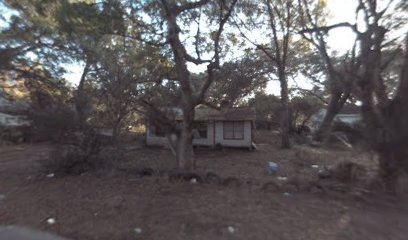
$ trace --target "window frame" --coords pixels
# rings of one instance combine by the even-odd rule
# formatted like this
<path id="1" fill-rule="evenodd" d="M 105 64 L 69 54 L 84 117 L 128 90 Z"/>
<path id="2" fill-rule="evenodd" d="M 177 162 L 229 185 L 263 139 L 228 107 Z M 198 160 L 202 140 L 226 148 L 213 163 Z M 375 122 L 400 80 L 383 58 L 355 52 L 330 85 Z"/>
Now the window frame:
<path id="1" fill-rule="evenodd" d="M 150 137 L 159 137 L 161 138 L 166 137 L 166 134 L 163 128 L 154 124 L 152 124 L 150 125 L 150 129 L 149 133 Z"/>
<path id="2" fill-rule="evenodd" d="M 223 139 L 226 140 L 241 140 L 245 139 L 245 121 L 223 121 Z M 231 123 L 232 125 L 232 138 L 226 137 L 226 129 L 225 127 L 226 123 Z M 234 133 L 238 132 L 236 128 L 239 123 L 242 127 L 242 133 L 240 137 L 236 137 L 236 134 Z"/>
<path id="3" fill-rule="evenodd" d="M 202 121 L 198 121 L 200 122 L 194 122 L 193 125 L 193 130 L 197 131 L 197 132 L 199 136 L 199 138 L 193 137 L 195 139 L 208 139 L 208 126 L 209 126 L 208 122 Z M 199 133 L 202 131 L 204 131 L 204 130 L 199 127 L 203 127 L 201 126 L 205 126 L 205 133 L 205 137 L 201 137 L 203 136 Z"/>

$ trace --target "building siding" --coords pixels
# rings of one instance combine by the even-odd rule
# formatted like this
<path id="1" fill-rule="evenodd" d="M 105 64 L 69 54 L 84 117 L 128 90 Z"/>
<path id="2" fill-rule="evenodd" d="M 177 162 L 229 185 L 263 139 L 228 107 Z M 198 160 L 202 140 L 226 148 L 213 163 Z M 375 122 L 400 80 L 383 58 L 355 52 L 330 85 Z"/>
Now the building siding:
<path id="1" fill-rule="evenodd" d="M 219 143 L 224 146 L 235 147 L 250 147 L 251 145 L 251 121 L 244 121 L 244 138 L 242 139 L 224 139 L 223 133 L 224 134 L 223 128 L 224 124 L 224 122 L 222 121 L 219 121 L 215 122 L 215 144 Z"/>
<path id="2" fill-rule="evenodd" d="M 155 136 L 151 131 L 151 129 L 148 124 L 146 132 L 146 144 L 150 146 L 166 146 L 168 145 L 168 141 L 166 137 Z M 213 122 L 208 122 L 207 129 L 207 138 L 193 139 L 193 144 L 199 146 L 213 146 L 214 142 L 213 140 L 214 138 L 214 126 Z M 175 135 L 174 135 L 170 137 L 175 140 Z"/>
<path id="3" fill-rule="evenodd" d="M 149 123 L 148 122 L 146 129 L 146 144 L 149 146 L 167 146 L 168 142 L 167 138 L 154 135 L 154 133 L 153 133 Z"/>
<path id="4" fill-rule="evenodd" d="M 207 138 L 198 138 L 193 139 L 193 145 L 202 146 L 213 146 L 214 130 L 213 131 L 214 125 L 214 123 L 212 122 L 206 122 L 207 124 Z"/>
<path id="5" fill-rule="evenodd" d="M 252 126 L 251 121 L 244 121 L 244 139 L 224 139 L 223 121 L 209 121 L 207 126 L 207 138 L 193 139 L 193 145 L 200 146 L 214 146 L 218 143 L 223 146 L 232 147 L 251 147 L 252 142 Z M 168 146 L 168 141 L 166 137 L 160 137 L 156 136 L 150 132 L 151 130 L 148 124 L 147 126 L 146 135 L 146 144 L 150 146 Z M 176 136 L 171 136 L 174 138 Z"/>

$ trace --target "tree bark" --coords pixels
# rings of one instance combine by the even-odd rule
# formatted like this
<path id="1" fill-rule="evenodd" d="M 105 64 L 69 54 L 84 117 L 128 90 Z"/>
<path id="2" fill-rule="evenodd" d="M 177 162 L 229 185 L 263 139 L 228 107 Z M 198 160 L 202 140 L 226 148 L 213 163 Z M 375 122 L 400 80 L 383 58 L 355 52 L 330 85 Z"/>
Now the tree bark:
<path id="1" fill-rule="evenodd" d="M 194 157 L 192 140 L 193 140 L 192 128 L 192 124 L 190 124 L 185 121 L 183 121 L 183 126 L 178 138 L 176 153 L 176 155 L 178 166 L 179 169 L 190 170 L 195 168 L 195 164 Z"/>
<path id="2" fill-rule="evenodd" d="M 182 94 L 183 101 L 183 105 L 182 109 L 183 113 L 183 118 L 181 130 L 178 139 L 177 146 L 176 157 L 178 164 L 178 168 L 188 170 L 192 170 L 195 166 L 195 162 L 193 150 L 193 143 L 192 145 L 193 137 L 192 130 L 195 112 L 194 114 L 194 105 L 192 102 L 192 96 L 190 91 Z M 190 101 L 186 100 L 189 99 Z"/>
<path id="3" fill-rule="evenodd" d="M 281 120 L 280 126 L 281 124 L 281 147 L 284 148 L 291 148 L 290 135 L 290 129 L 289 108 L 289 102 L 288 89 L 288 85 L 284 71 L 285 70 L 281 70 L 279 74 L 280 85 L 281 89 L 281 105 L 282 109 Z"/>
<path id="4" fill-rule="evenodd" d="M 119 117 L 115 122 L 113 126 L 113 134 L 112 138 L 114 142 L 117 142 L 118 138 L 118 137 L 120 134 L 120 128 L 122 121 L 123 117 Z"/>
<path id="5" fill-rule="evenodd" d="M 398 193 L 398 179 L 401 172 L 408 173 L 408 148 L 406 147 L 408 142 L 408 60 L 408 33 L 406 39 L 406 50 L 399 80 L 399 84 L 396 96 L 386 108 L 381 111 L 383 120 L 385 127 L 380 136 L 377 136 L 378 144 L 375 146 L 379 156 L 380 166 L 380 174 L 385 184 L 386 189 L 393 194 Z"/>
<path id="6" fill-rule="evenodd" d="M 358 84 L 361 92 L 359 97 L 362 103 L 362 114 L 366 129 L 366 133 L 371 149 L 377 152 L 379 156 L 380 166 L 380 170 L 379 174 L 382 178 L 388 192 L 393 193 L 397 193 L 399 173 L 402 171 L 408 172 L 407 162 L 408 158 L 408 150 L 406 146 L 408 139 L 408 105 L 406 104 L 408 100 L 408 89 L 407 85 L 408 79 L 408 52 L 405 48 L 404 64 L 403 62 L 396 96 L 391 101 L 381 99 L 388 98 L 384 93 L 383 89 L 378 89 L 383 87 L 381 73 L 382 44 L 385 38 L 386 29 L 378 25 L 378 21 L 371 23 L 367 22 L 368 28 L 365 33 L 360 33 L 358 37 L 361 42 L 361 48 L 360 57 L 362 65 L 362 69 Z M 371 14 L 377 15 L 375 2 L 369 2 Z M 408 48 L 408 34 L 405 41 Z"/>
<path id="7" fill-rule="evenodd" d="M 326 113 L 319 127 L 316 131 L 313 136 L 313 140 L 316 141 L 321 142 L 326 141 L 331 131 L 332 123 L 335 117 L 344 105 L 348 97 L 347 93 L 341 94 L 343 93 L 337 92 L 332 92 L 330 101 L 326 109 Z"/>
<path id="8" fill-rule="evenodd" d="M 180 85 L 182 104 L 183 119 L 180 133 L 178 135 L 176 157 L 179 169 L 190 169 L 194 167 L 194 161 L 192 141 L 192 127 L 194 119 L 194 99 L 191 85 L 190 76 L 186 63 L 186 53 L 179 37 L 180 28 L 177 24 L 176 13 L 169 5 L 165 4 L 167 13 L 168 35 L 169 41 L 173 52 L 176 71 Z"/>
<path id="9" fill-rule="evenodd" d="M 90 69 L 91 63 L 87 60 L 76 91 L 75 102 L 75 106 L 78 116 L 78 123 L 81 129 L 82 128 L 86 125 L 86 118 L 85 109 L 86 101 L 84 87 L 86 79 L 86 77 Z"/>
<path id="10" fill-rule="evenodd" d="M 182 125 L 177 134 L 178 138 L 176 156 L 178 163 L 178 167 L 182 169 L 189 169 L 194 168 L 195 162 L 193 152 L 193 137 L 192 130 L 195 112 L 195 106 L 204 102 L 205 94 L 208 90 L 213 80 L 213 70 L 219 68 L 220 48 L 220 37 L 226 23 L 231 15 L 237 0 L 233 0 L 229 8 L 224 1 L 220 1 L 219 24 L 218 29 L 214 35 L 214 55 L 211 60 L 202 60 L 197 50 L 197 59 L 188 54 L 186 49 L 181 40 L 179 34 L 181 30 L 177 22 L 177 17 L 184 11 L 199 8 L 210 2 L 209 0 L 202 0 L 195 2 L 188 2 L 180 5 L 177 1 L 171 1 L 161 0 L 167 24 L 168 41 L 174 56 L 175 68 L 177 75 L 177 79 L 180 86 L 181 100 L 183 116 Z M 207 78 L 198 94 L 194 92 L 189 71 L 187 67 L 187 62 L 198 64 L 208 63 L 207 68 L 208 77 Z M 227 10 L 224 15 L 224 10 Z"/>
<path id="11" fill-rule="evenodd" d="M 385 190 L 389 193 L 393 195 L 397 194 L 398 190 L 398 182 L 399 174 L 400 168 L 399 170 L 399 165 L 402 161 L 405 156 L 406 159 L 407 155 L 404 156 L 400 154 L 396 154 L 392 149 L 388 148 L 385 148 L 378 152 L 379 160 L 380 171 L 379 174 L 382 179 L 384 183 Z"/>

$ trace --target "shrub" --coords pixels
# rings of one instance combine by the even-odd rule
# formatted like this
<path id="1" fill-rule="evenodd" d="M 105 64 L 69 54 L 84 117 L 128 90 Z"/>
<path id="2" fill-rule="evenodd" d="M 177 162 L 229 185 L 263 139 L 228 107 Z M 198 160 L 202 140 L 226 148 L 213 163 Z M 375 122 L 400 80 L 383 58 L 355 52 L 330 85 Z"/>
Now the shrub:
<path id="1" fill-rule="evenodd" d="M 335 179 L 342 182 L 355 182 L 364 180 L 367 176 L 367 171 L 365 167 L 359 164 L 349 161 L 344 161 L 339 163 L 335 166 L 333 168 L 329 169 L 330 173 L 331 176 Z"/>
<path id="2" fill-rule="evenodd" d="M 75 175 L 80 174 L 87 171 L 90 167 L 86 155 L 81 149 L 71 145 L 58 145 L 51 151 L 49 159 L 44 165 L 45 171 L 48 173 L 53 173 L 58 176 L 71 175 Z"/>
<path id="3" fill-rule="evenodd" d="M 116 157 L 122 157 L 121 152 L 113 151 L 110 152 L 106 150 L 102 152 L 103 146 L 97 134 L 91 129 L 83 132 L 74 132 L 64 138 L 64 142 L 56 145 L 56 147 L 51 151 L 49 159 L 45 164 L 45 170 L 56 174 L 57 175 L 77 175 L 88 171 L 107 168 L 112 166 L 113 162 L 117 161 Z"/>
<path id="4" fill-rule="evenodd" d="M 361 124 L 363 123 L 349 124 L 337 121 L 333 123 L 332 132 L 342 132 L 346 134 L 347 138 L 352 145 L 356 144 L 362 141 L 364 137 L 364 126 Z"/>
<path id="5" fill-rule="evenodd" d="M 74 110 L 67 108 L 61 107 L 56 108 L 38 109 L 33 110 L 29 113 L 29 117 L 32 121 L 31 140 L 36 142 L 37 141 L 50 141 L 59 142 L 68 132 L 73 131 L 76 127 L 76 123 L 75 114 Z"/>

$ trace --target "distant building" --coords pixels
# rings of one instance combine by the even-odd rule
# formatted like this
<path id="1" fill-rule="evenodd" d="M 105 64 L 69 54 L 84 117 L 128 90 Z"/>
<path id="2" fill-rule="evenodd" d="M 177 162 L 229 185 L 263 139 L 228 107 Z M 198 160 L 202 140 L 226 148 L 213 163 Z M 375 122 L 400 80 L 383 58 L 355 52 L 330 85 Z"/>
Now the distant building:
<path id="1" fill-rule="evenodd" d="M 353 125 L 361 121 L 362 119 L 359 107 L 355 105 L 345 105 L 334 118 L 333 122 L 340 122 L 345 123 L 349 125 Z M 322 122 L 326 114 L 327 110 L 325 109 L 321 109 L 315 114 L 311 117 L 310 122 L 310 126 L 312 130 L 314 130 L 318 129 L 318 128 Z"/>
<path id="2" fill-rule="evenodd" d="M 18 101 L 12 101 L 8 99 L 6 94 L 0 90 L 0 126 L 5 127 L 9 127 L 26 126 L 30 125 L 30 121 L 28 121 L 27 117 L 25 114 L 28 109 L 28 104 L 23 103 Z"/>
<path id="3" fill-rule="evenodd" d="M 245 147 L 252 148 L 253 144 L 253 136 L 254 122 L 256 118 L 255 108 L 227 108 L 219 110 L 202 106 L 195 108 L 195 119 L 193 133 L 193 145 L 198 146 L 204 146 L 213 147 L 220 145 L 230 147 Z M 167 146 L 169 141 L 166 135 L 159 126 L 156 126 L 149 122 L 147 122 L 146 143 L 150 146 Z M 182 115 L 181 111 L 177 111 L 175 118 L 175 121 L 182 122 Z M 169 136 L 174 138 L 176 136 Z"/>
<path id="4" fill-rule="evenodd" d="M 15 127 L 26 126 L 30 126 L 31 122 L 28 120 L 26 116 L 20 115 L 15 115 L 5 114 L 0 112 L 0 127 Z"/>

